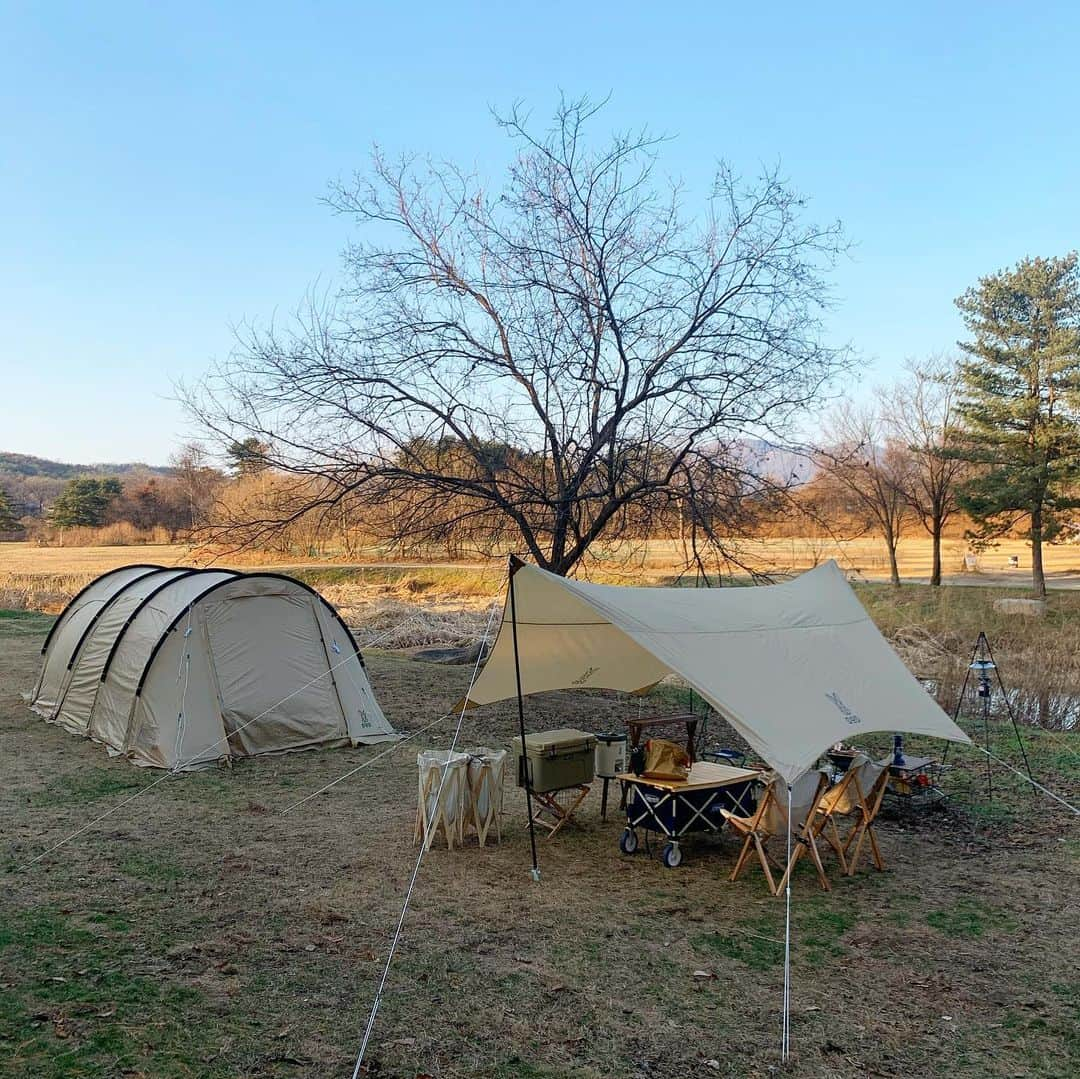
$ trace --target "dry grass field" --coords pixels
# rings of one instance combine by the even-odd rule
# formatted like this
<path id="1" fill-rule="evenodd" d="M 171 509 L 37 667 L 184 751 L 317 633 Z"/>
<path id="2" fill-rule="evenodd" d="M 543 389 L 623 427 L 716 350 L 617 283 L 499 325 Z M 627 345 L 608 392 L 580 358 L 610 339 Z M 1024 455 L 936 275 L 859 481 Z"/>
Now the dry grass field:
<path id="1" fill-rule="evenodd" d="M 165 565 L 208 564 L 211 556 L 183 545 L 157 545 L 45 548 L 23 543 L 1 543 L 0 548 L 0 607 L 59 611 L 67 598 L 92 578 L 112 568 L 137 562 Z M 452 593 L 467 591 L 493 593 L 500 590 L 505 562 L 501 559 L 455 565 L 433 556 L 430 562 L 387 561 L 374 549 L 361 562 L 319 561 L 264 557 L 259 564 L 343 584 L 353 577 L 379 579 L 379 570 L 398 575 L 419 572 Z M 840 541 L 806 538 L 740 540 L 735 548 L 746 566 L 777 574 L 800 572 L 833 557 L 854 580 L 876 581 L 888 578 L 888 562 L 882 542 L 871 539 Z M 964 558 L 967 547 L 963 540 L 947 540 L 943 549 L 943 568 L 948 583 L 1025 587 L 1030 583 L 1030 553 L 1026 542 L 1008 540 L 980 555 L 976 572 L 965 571 Z M 632 550 L 618 544 L 597 548 L 597 563 L 588 567 L 592 576 L 628 583 L 641 580 L 658 581 L 671 575 L 682 557 L 674 542 L 654 541 Z M 1045 547 L 1044 559 L 1049 587 L 1068 588 L 1080 585 L 1080 546 L 1066 544 Z M 914 583 L 929 578 L 931 559 L 930 542 L 920 535 L 903 539 L 899 550 L 901 577 Z M 224 567 L 253 568 L 250 556 L 240 560 L 222 556 L 213 562 Z M 1017 556 L 1019 566 L 1011 568 L 1009 557 Z"/>
<path id="2" fill-rule="evenodd" d="M 618 812 L 601 823 L 595 791 L 579 828 L 541 845 L 542 881 L 530 881 L 522 796 L 508 788 L 501 846 L 432 852 L 425 860 L 363 1073 L 383 1079 L 679 1079 L 690 1076 L 1070 1076 L 1080 1073 L 1080 961 L 1075 944 L 1076 897 L 1080 894 L 1080 840 L 1075 823 L 1003 770 L 994 774 L 995 801 L 985 805 L 981 757 L 953 750 L 953 811 L 879 826 L 888 872 L 866 869 L 823 894 L 809 870 L 798 873 L 794 888 L 792 1061 L 779 1061 L 783 904 L 767 895 L 759 872 L 727 882 L 737 849 L 731 839 L 688 841 L 682 868 L 669 872 L 656 857 L 620 855 Z M 30 715 L 18 694 L 32 684 L 48 617 L 18 611 L 0 619 L 0 1071 L 6 1077 L 245 1077 L 349 1077 L 414 859 L 415 750 L 449 744 L 452 722 L 402 746 L 293 814 L 283 809 L 376 753 L 362 748 L 289 755 L 165 780 L 28 868 L 26 863 L 157 779 Z M 392 722 L 406 734 L 431 722 L 465 687 L 469 671 L 414 662 L 399 652 L 367 657 L 374 687 Z M 673 703 L 627 703 L 610 696 L 555 693 L 528 702 L 529 726 L 609 728 L 640 708 Z M 1051 786 L 1075 797 L 1080 789 L 1080 755 L 1072 734 L 1026 731 L 1035 770 Z M 512 706 L 493 706 L 465 718 L 462 745 L 506 743 L 516 724 Z M 901 627 L 934 614 L 913 588 L 909 608 L 898 611 L 873 589 L 862 593 L 876 616 Z M 948 590 L 973 624 L 983 616 L 972 590 Z M 1005 728 L 994 725 L 996 751 L 1018 760 Z"/>

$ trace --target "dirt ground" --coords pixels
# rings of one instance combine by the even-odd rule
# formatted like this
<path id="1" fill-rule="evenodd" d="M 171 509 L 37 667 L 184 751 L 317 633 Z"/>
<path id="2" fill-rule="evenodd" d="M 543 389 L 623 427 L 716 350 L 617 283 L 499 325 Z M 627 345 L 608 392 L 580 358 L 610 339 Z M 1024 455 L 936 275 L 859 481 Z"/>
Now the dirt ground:
<path id="1" fill-rule="evenodd" d="M 708 1076 L 1068 1076 L 1080 1074 L 1080 961 L 1076 941 L 1080 840 L 1075 824 L 1006 773 L 995 773 L 995 807 L 963 818 L 947 814 L 878 826 L 888 872 L 865 869 L 823 893 L 808 868 L 795 879 L 791 1062 L 779 1064 L 783 901 L 769 897 L 759 871 L 728 883 L 737 848 L 732 839 L 687 841 L 683 866 L 667 871 L 655 855 L 620 855 L 618 810 L 601 823 L 596 788 L 578 829 L 541 843 L 542 880 L 531 881 L 522 794 L 508 788 L 501 845 L 450 852 L 436 847 L 425 857 L 362 1074 L 398 1079 L 573 1079 Z M 165 780 L 123 806 L 122 802 L 158 778 L 31 716 L 18 693 L 31 687 L 48 618 L 22 613 L 0 618 L 0 1073 L 7 1077 L 348 1077 L 352 1070 L 415 857 L 416 749 L 450 743 L 453 721 L 401 747 L 292 814 L 281 810 L 377 753 L 366 749 L 298 753 Z M 373 652 L 368 659 L 373 685 L 391 721 L 404 733 L 431 723 L 465 687 L 470 672 Z M 565 692 L 528 701 L 528 726 L 609 729 L 644 705 Z M 1028 739 L 1034 766 L 1057 789 L 1080 790 L 1080 757 L 1074 735 L 1044 733 Z M 499 705 L 465 717 L 460 745 L 503 745 L 513 733 L 515 712 Z M 981 763 L 958 752 L 955 783 L 981 790 Z M 25 864 L 110 809 L 116 811 L 32 865 Z"/>

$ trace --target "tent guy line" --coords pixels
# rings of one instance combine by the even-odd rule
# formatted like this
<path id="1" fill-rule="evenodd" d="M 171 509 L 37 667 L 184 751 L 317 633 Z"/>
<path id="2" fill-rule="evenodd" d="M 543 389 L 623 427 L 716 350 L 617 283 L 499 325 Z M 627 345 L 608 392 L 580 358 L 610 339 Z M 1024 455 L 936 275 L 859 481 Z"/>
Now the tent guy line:
<path id="1" fill-rule="evenodd" d="M 389 747 L 368 760 L 355 767 L 296 802 L 281 810 L 281 815 L 285 815 L 364 769 L 400 748 L 407 742 L 416 738 L 437 726 L 452 716 L 454 712 L 447 712 L 440 716 L 436 720 L 421 728 L 403 736 Z"/>
<path id="2" fill-rule="evenodd" d="M 192 763 L 207 751 L 204 747 L 196 757 L 186 761 L 179 762 L 160 776 L 99 816 L 81 827 L 53 846 L 47 849 L 20 867 L 21 872 L 28 870 L 38 862 L 92 828 L 164 781 L 175 777 L 187 765 Z M 269 713 L 329 675 L 338 667 L 353 660 L 356 657 L 349 655 L 330 667 L 308 683 L 298 688 L 209 747 L 214 749 L 245 728 L 263 718 Z M 370 647 L 379 641 L 388 637 L 400 627 L 395 626 L 365 646 Z"/>
<path id="3" fill-rule="evenodd" d="M 408 886 L 399 917 L 365 1029 L 362 1041 L 351 1079 L 358 1079 L 363 1060 L 375 1022 L 388 977 L 391 964 L 398 945 L 419 872 L 428 843 L 422 842 Z M 436 792 L 425 832 L 429 831 L 441 799 L 442 792 L 449 769 L 449 762 L 455 752 L 463 721 L 467 708 L 469 695 L 476 681 L 485 653 L 485 645 L 489 639 L 498 605 L 493 605 L 485 628 L 467 692 L 461 704 L 454 733 L 447 758 L 447 763 L 442 769 L 439 786 Z"/>

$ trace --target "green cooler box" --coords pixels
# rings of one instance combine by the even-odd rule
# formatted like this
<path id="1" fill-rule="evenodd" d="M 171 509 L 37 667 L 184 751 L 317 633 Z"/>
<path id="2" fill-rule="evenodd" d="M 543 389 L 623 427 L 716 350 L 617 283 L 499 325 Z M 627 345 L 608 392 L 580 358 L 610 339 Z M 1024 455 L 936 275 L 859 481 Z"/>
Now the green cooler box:
<path id="1" fill-rule="evenodd" d="M 575 729 L 561 729 L 526 735 L 524 755 L 522 751 L 521 738 L 512 739 L 511 748 L 518 758 L 517 786 L 525 787 L 524 770 L 527 761 L 531 789 L 542 794 L 592 782 L 594 775 L 596 738 L 593 734 Z"/>

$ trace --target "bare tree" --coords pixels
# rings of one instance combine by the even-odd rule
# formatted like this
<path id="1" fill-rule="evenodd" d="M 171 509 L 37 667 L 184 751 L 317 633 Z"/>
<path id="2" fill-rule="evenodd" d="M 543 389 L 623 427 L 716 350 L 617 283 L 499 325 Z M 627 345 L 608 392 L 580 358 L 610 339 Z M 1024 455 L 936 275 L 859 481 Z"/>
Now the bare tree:
<path id="1" fill-rule="evenodd" d="M 904 524 L 910 513 L 907 491 L 911 488 L 912 457 L 904 445 L 890 436 L 880 410 L 873 405 L 858 407 L 845 403 L 833 410 L 825 429 L 825 448 L 818 454 L 818 464 L 830 481 L 846 492 L 871 521 L 885 543 L 889 559 L 890 579 L 894 586 L 900 586 L 897 552 Z"/>
<path id="2" fill-rule="evenodd" d="M 821 344 L 819 314 L 828 297 L 822 277 L 841 246 L 839 227 L 802 224 L 803 203 L 774 172 L 747 186 L 722 165 L 700 216 L 684 218 L 679 187 L 660 183 L 654 170 L 661 141 L 644 133 L 619 136 L 592 150 L 585 133 L 598 108 L 584 100 L 561 103 L 550 131 L 537 135 L 518 109 L 498 121 L 518 151 L 502 188 L 494 192 L 455 165 L 373 155 L 371 172 L 334 187 L 329 202 L 374 235 L 346 251 L 347 286 L 334 300 L 309 301 L 291 328 L 246 331 L 235 354 L 185 395 L 191 410 L 224 445 L 251 439 L 268 447 L 261 459 L 278 473 L 296 478 L 296 497 L 286 512 L 266 513 L 244 533 L 254 538 L 297 518 L 353 499 L 387 516 L 394 535 L 407 540 L 446 523 L 505 541 L 556 573 L 569 573 L 600 537 L 615 537 L 631 509 L 647 515 L 680 504 L 715 551 L 723 553 L 723 534 L 772 482 L 755 471 L 738 447 L 753 438 L 784 444 L 793 420 L 820 399 L 829 381 L 848 364 L 847 353 Z"/>
<path id="3" fill-rule="evenodd" d="M 921 362 L 909 361 L 905 366 L 905 377 L 890 388 L 880 391 L 879 400 L 885 427 L 892 439 L 906 447 L 911 459 L 905 491 L 907 502 L 931 538 L 933 551 L 930 585 L 940 586 L 942 573 L 941 544 L 944 529 L 957 508 L 957 489 L 969 466 L 952 452 L 955 448 L 960 379 L 956 360 L 938 355 Z"/>
<path id="4" fill-rule="evenodd" d="M 224 478 L 221 472 L 213 466 L 204 447 L 197 442 L 190 442 L 181 446 L 170 458 L 170 465 L 185 511 L 183 515 L 183 525 L 191 534 L 206 525 L 216 496 Z"/>

